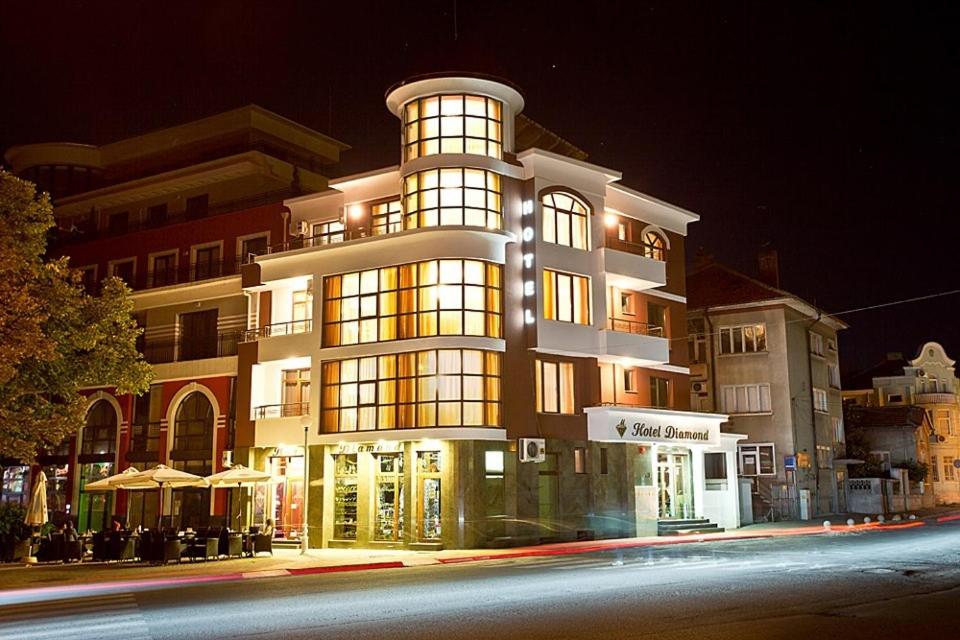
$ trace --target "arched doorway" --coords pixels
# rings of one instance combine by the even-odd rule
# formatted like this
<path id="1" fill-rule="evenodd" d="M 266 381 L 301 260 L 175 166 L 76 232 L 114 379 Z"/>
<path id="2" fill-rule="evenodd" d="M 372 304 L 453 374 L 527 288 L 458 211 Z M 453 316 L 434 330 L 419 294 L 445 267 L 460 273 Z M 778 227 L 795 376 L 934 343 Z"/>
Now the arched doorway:
<path id="1" fill-rule="evenodd" d="M 115 471 L 117 428 L 117 413 L 112 404 L 104 399 L 99 399 L 89 408 L 79 442 L 78 461 L 80 468 L 79 503 L 77 527 L 79 531 L 98 531 L 106 528 L 108 524 L 107 520 L 111 511 L 113 496 L 106 492 L 87 493 L 84 489 L 86 484 L 112 475 Z"/>
<path id="2" fill-rule="evenodd" d="M 214 410 L 209 400 L 203 393 L 195 391 L 185 397 L 178 407 L 175 420 L 173 446 L 171 452 L 172 466 L 176 469 L 201 476 L 206 476 L 212 474 L 213 438 L 215 423 Z M 210 490 L 205 488 L 187 488 L 173 490 L 173 521 L 182 528 L 206 526 L 209 519 L 210 509 Z"/>

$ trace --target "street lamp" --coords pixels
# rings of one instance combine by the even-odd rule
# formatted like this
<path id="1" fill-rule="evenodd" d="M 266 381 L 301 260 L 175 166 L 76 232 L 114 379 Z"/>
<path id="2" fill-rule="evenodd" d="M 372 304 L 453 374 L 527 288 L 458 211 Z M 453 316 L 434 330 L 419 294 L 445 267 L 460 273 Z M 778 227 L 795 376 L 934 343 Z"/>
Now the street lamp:
<path id="1" fill-rule="evenodd" d="M 302 415 L 300 418 L 300 423 L 303 428 L 304 435 L 303 446 L 304 451 L 303 480 L 304 485 L 303 494 L 302 531 L 301 538 L 301 555 L 306 555 L 308 551 L 308 511 L 309 489 L 309 459 L 308 436 L 312 418 L 308 415 Z"/>

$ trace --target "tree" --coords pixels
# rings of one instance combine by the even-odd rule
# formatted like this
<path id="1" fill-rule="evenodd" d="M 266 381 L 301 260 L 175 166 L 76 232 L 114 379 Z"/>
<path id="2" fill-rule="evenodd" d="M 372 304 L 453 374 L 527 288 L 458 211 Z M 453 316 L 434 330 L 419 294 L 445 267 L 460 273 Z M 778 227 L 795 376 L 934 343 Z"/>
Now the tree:
<path id="1" fill-rule="evenodd" d="M 153 371 L 136 349 L 136 340 L 142 331 L 132 317 L 133 305 L 128 287 L 118 278 L 105 279 L 100 296 L 89 295 L 82 286 L 79 273 L 69 268 L 67 258 L 45 259 L 47 234 L 55 223 L 48 194 L 37 194 L 35 185 L 0 170 L 0 457 L 10 457 L 31 463 L 39 449 L 56 446 L 82 426 L 87 403 L 80 389 L 95 386 L 114 386 L 119 393 L 141 393 L 149 387 Z"/>

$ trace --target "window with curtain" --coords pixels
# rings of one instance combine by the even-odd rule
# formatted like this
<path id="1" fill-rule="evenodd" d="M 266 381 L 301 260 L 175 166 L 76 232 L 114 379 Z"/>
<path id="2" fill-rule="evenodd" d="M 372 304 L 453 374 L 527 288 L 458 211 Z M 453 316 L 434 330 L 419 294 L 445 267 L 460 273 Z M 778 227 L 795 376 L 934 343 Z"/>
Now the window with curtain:
<path id="1" fill-rule="evenodd" d="M 344 242 L 345 224 L 339 220 L 312 224 L 312 240 L 314 245 L 323 245 Z"/>
<path id="2" fill-rule="evenodd" d="M 570 362 L 556 362 L 536 360 L 535 365 L 536 406 L 539 413 L 547 413 L 571 414 L 575 413 L 574 379 L 574 365 Z"/>
<path id="3" fill-rule="evenodd" d="M 473 95 L 454 94 L 430 96 L 414 100 L 404 105 L 404 122 L 403 137 L 405 162 L 419 157 L 444 153 L 463 153 L 481 155 L 497 158 L 502 158 L 502 105 L 500 101 L 488 97 Z"/>
<path id="4" fill-rule="evenodd" d="M 554 320 L 579 324 L 591 324 L 590 311 L 589 278 L 548 269 L 544 269 L 543 274 L 544 298 L 544 317 L 549 320 Z"/>
<path id="5" fill-rule="evenodd" d="M 500 353 L 465 349 L 440 349 L 324 362 L 322 369 L 322 427 L 327 433 L 409 428 L 467 426 L 500 426 Z"/>
<path id="6" fill-rule="evenodd" d="M 571 194 L 563 192 L 553 192 L 544 195 L 541 200 L 542 210 L 542 237 L 544 241 L 585 250 L 589 250 L 589 211 L 587 207 L 582 201 Z"/>
<path id="7" fill-rule="evenodd" d="M 443 259 L 418 262 L 326 277 L 324 281 L 324 347 L 442 335 L 502 336 L 501 266 L 479 260 Z"/>
<path id="8" fill-rule="evenodd" d="M 502 229 L 502 200 L 501 179 L 498 174 L 481 169 L 461 168 L 444 168 L 422 171 L 406 176 L 403 183 L 404 209 L 404 225 L 406 229 L 452 225 L 457 226 L 475 226 L 496 229 Z"/>

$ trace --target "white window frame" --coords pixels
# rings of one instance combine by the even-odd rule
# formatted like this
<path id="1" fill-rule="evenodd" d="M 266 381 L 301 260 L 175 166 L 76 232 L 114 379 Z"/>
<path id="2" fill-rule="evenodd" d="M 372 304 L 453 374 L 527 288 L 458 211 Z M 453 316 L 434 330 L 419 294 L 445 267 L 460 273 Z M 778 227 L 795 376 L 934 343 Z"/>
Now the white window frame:
<path id="1" fill-rule="evenodd" d="M 952 416 L 950 410 L 937 409 L 935 412 L 935 421 L 937 433 L 950 436 L 954 435 Z M 941 421 L 944 416 L 941 414 L 945 414 L 945 429 L 941 429 Z"/>
<path id="2" fill-rule="evenodd" d="M 738 444 L 738 474 L 745 477 L 774 476 L 777 474 L 777 467 L 776 448 L 774 443 Z M 744 468 L 743 462 L 744 456 L 752 454 L 756 456 L 756 465 L 758 473 L 748 475 L 743 472 Z M 770 448 L 770 459 L 772 463 L 772 470 L 767 472 L 763 472 L 760 465 L 760 452 L 761 448 Z"/>
<path id="3" fill-rule="evenodd" d="M 821 357 L 825 357 L 824 340 L 824 335 L 811 331 L 809 334 L 809 343 L 810 353 L 815 356 Z"/>
<path id="4" fill-rule="evenodd" d="M 829 413 L 829 396 L 828 391 L 815 387 L 813 389 L 813 395 L 814 411 L 822 413 Z"/>
<path id="5" fill-rule="evenodd" d="M 121 264 L 132 263 L 133 266 L 131 278 L 135 280 L 137 273 L 137 257 L 129 257 L 118 259 L 108 261 L 108 275 L 112 277 L 115 275 L 116 266 Z M 134 283 L 126 283 L 132 287 Z"/>
<path id="6" fill-rule="evenodd" d="M 625 393 L 636 394 L 638 393 L 638 370 L 633 367 L 623 367 L 622 371 L 623 373 L 624 391 Z"/>
<path id="7" fill-rule="evenodd" d="M 173 285 L 177 282 L 180 252 L 178 249 L 158 251 L 148 254 L 148 263 L 149 287 L 157 286 L 155 276 L 156 268 L 155 263 L 157 258 L 173 255 L 174 259 L 173 262 L 174 280 Z"/>
<path id="8" fill-rule="evenodd" d="M 191 246 L 190 251 L 189 276 L 189 282 L 197 281 L 196 274 L 197 254 L 202 250 L 217 247 L 219 251 L 220 275 L 215 277 L 221 277 L 225 274 L 223 266 L 225 260 L 223 248 L 223 240 L 202 243 Z M 202 280 L 210 280 L 216 278 L 205 278 Z"/>
<path id="9" fill-rule="evenodd" d="M 842 418 L 833 415 L 832 420 L 834 442 L 841 445 L 845 440 L 844 426 Z"/>
<path id="10" fill-rule="evenodd" d="M 765 323 L 749 323 L 751 324 L 724 326 L 719 327 L 717 337 L 717 354 L 723 356 L 742 355 L 746 354 L 767 353 L 767 347 L 768 335 Z M 746 350 L 747 341 L 744 330 L 748 328 L 754 328 L 753 349 Z M 763 349 L 757 349 L 756 328 L 761 327 L 764 338 L 764 342 Z M 734 351 L 735 342 L 734 337 L 734 332 L 739 332 L 741 340 L 740 342 L 744 349 L 740 351 Z M 723 345 L 725 340 L 728 341 L 729 351 L 724 351 Z"/>
<path id="11" fill-rule="evenodd" d="M 879 459 L 881 467 L 881 470 L 891 470 L 891 455 L 889 451 L 885 450 L 871 450 L 868 455 Z"/>
<path id="12" fill-rule="evenodd" d="M 817 459 L 817 464 L 819 469 L 833 469 L 833 452 L 832 447 L 825 445 L 816 445 Z"/>
<path id="13" fill-rule="evenodd" d="M 731 415 L 765 415 L 772 414 L 772 401 L 770 383 L 755 383 L 753 384 L 731 385 L 724 385 L 720 387 L 721 412 Z M 756 404 L 752 403 L 752 393 L 756 400 Z M 741 399 L 745 406 L 741 408 Z M 731 396 L 733 400 L 732 407 L 730 401 Z"/>
<path id="14" fill-rule="evenodd" d="M 834 389 L 841 389 L 841 381 L 839 365 L 831 363 L 827 365 L 828 369 L 828 376 L 829 386 Z"/>
<path id="15" fill-rule="evenodd" d="M 838 351 L 837 342 L 835 338 L 828 337 L 826 340 L 826 347 L 828 352 L 835 353 Z"/>
<path id="16" fill-rule="evenodd" d="M 261 238 L 266 238 L 267 252 L 268 254 L 270 250 L 270 234 L 269 230 L 264 232 L 259 232 L 236 237 L 236 255 L 240 264 L 246 264 L 247 257 L 243 251 L 243 245 L 245 241 Z"/>
<path id="17" fill-rule="evenodd" d="M 956 481 L 956 469 L 954 466 L 954 460 L 957 459 L 953 456 L 942 456 L 943 464 L 943 482 L 952 482 Z"/>

